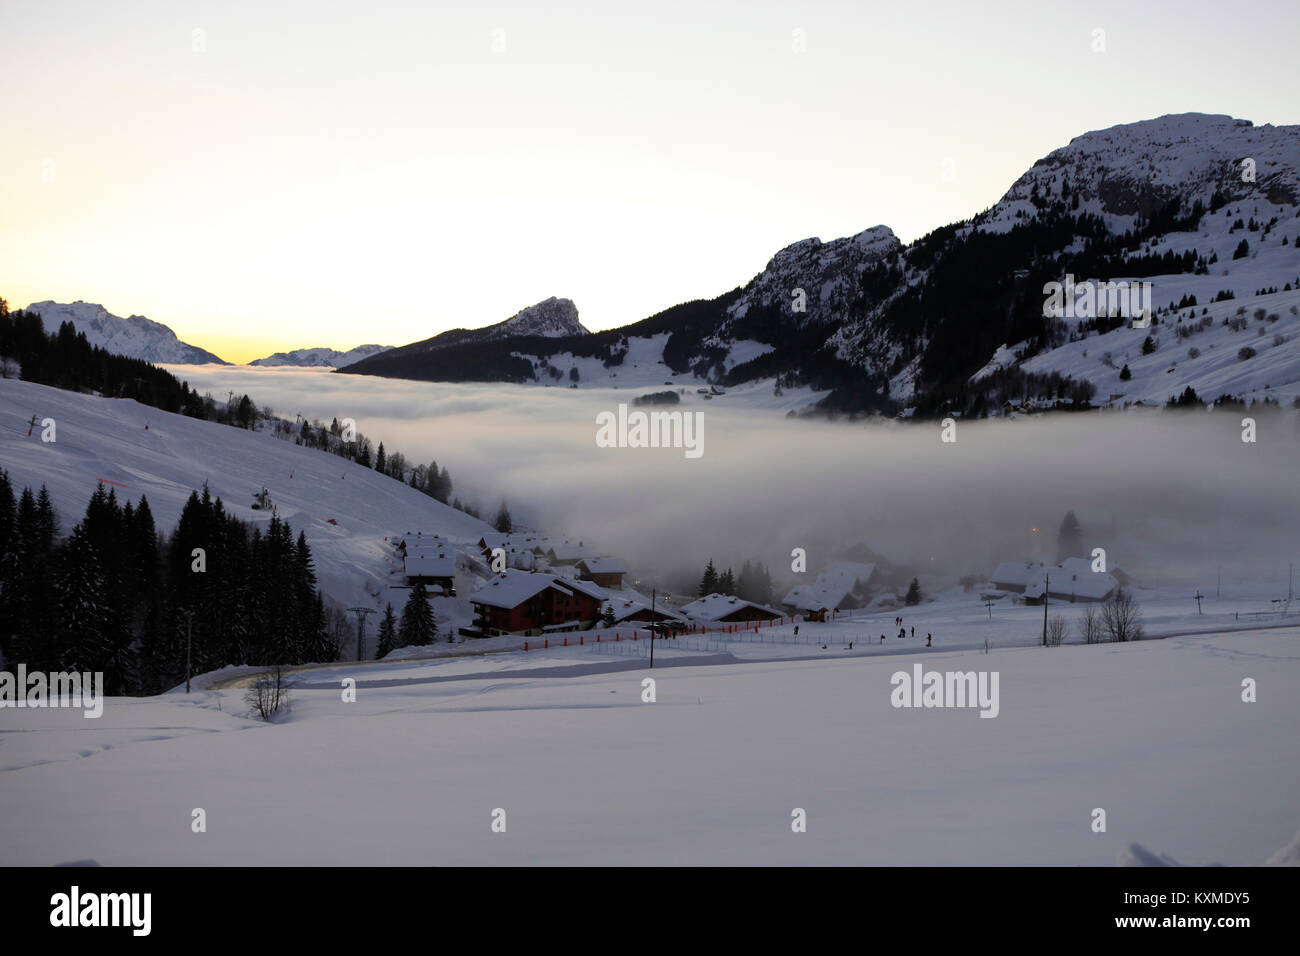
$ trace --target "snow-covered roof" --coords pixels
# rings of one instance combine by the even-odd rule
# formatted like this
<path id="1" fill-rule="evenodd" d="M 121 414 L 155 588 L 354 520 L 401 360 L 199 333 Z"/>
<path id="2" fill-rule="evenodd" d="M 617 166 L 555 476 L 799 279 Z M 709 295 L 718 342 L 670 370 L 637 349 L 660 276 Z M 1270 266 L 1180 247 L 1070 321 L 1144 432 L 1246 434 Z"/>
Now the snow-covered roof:
<path id="1" fill-rule="evenodd" d="M 801 610 L 836 609 L 845 601 L 860 584 L 865 585 L 875 573 L 876 564 L 845 561 L 839 561 L 831 564 L 821 572 L 813 583 L 797 586 L 789 591 L 781 600 L 782 604 Z"/>
<path id="2" fill-rule="evenodd" d="M 781 617 L 781 612 L 734 596 L 712 593 L 680 608 L 681 613 L 695 620 L 702 621 L 713 621 L 746 607 L 754 608 L 768 613 L 775 617 Z"/>
<path id="3" fill-rule="evenodd" d="M 594 549 L 578 544 L 567 542 L 552 543 L 548 552 L 554 560 L 575 562 L 580 559 L 596 557 Z"/>
<path id="4" fill-rule="evenodd" d="M 609 601 L 608 605 L 613 611 L 615 624 L 622 621 L 643 610 L 651 610 L 651 604 L 618 598 Z M 653 609 L 656 616 L 660 616 L 679 621 L 686 621 L 685 617 L 676 611 L 666 607 L 661 603 L 657 603 Z"/>
<path id="5" fill-rule="evenodd" d="M 608 597 L 605 591 L 589 582 L 563 581 L 552 575 L 511 569 L 497 575 L 477 590 L 471 597 L 471 602 L 509 609 L 517 606 L 549 588 L 554 588 L 565 595 L 581 592 L 599 601 L 603 601 Z"/>
<path id="6" fill-rule="evenodd" d="M 609 592 L 594 583 L 575 579 L 565 579 L 563 585 L 568 588 L 588 595 L 601 601 L 607 600 Z"/>
<path id="7" fill-rule="evenodd" d="M 843 561 L 837 561 L 829 565 L 818 577 L 826 576 L 828 580 L 832 578 L 848 578 L 851 582 L 851 587 L 861 584 L 867 584 L 876 571 L 876 564 L 870 563 Z"/>
<path id="8" fill-rule="evenodd" d="M 405 574 L 409 577 L 454 577 L 456 570 L 456 558 L 454 554 L 446 553 L 412 554 L 408 552 L 404 562 Z"/>
<path id="9" fill-rule="evenodd" d="M 1005 562 L 999 565 L 990 580 L 996 586 L 1010 586 L 1023 587 L 1025 596 L 1031 598 L 1041 598 L 1046 586 L 1050 586 L 1051 593 L 1055 595 L 1073 595 L 1086 598 L 1101 599 L 1120 583 L 1110 572 L 1093 571 L 1091 560 L 1084 558 L 1067 558 L 1059 565 L 1052 566 L 1022 562 Z"/>
<path id="10" fill-rule="evenodd" d="M 510 569 L 497 575 L 483 585 L 472 595 L 471 600 L 476 603 L 509 609 L 515 607 L 552 586 L 559 587 L 554 576 Z M 561 588 L 567 595 L 567 589 Z"/>
<path id="11" fill-rule="evenodd" d="M 789 591 L 781 600 L 782 604 L 802 610 L 836 609 L 851 592 L 851 585 L 826 583 L 819 581 L 812 584 L 797 586 Z"/>
<path id="12" fill-rule="evenodd" d="M 583 558 L 578 563 L 590 574 L 625 574 L 629 572 L 626 565 L 621 559 L 614 557 L 596 557 L 594 558 Z"/>
<path id="13" fill-rule="evenodd" d="M 1012 586 L 1023 587 L 1027 585 L 1033 575 L 1037 572 L 1041 575 L 1042 564 L 1030 562 L 1003 562 L 998 565 L 990 579 L 993 584 L 1000 586 Z"/>

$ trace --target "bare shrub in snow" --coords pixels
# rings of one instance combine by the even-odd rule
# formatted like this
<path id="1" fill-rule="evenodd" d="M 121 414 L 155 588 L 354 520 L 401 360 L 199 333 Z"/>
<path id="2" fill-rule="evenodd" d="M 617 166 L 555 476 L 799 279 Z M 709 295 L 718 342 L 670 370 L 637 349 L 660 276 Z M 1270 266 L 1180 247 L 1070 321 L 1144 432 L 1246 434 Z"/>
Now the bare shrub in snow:
<path id="1" fill-rule="evenodd" d="M 1240 349 L 1239 348 L 1238 355 L 1239 360 L 1247 360 L 1254 357 L 1257 353 L 1253 348 L 1247 346 Z"/>
<path id="2" fill-rule="evenodd" d="M 282 665 L 275 665 L 272 669 L 259 675 L 246 693 L 245 700 L 251 710 L 251 714 L 265 721 L 270 721 L 282 709 L 287 712 L 289 705 L 289 693 L 290 684 L 287 673 Z"/>
<path id="3" fill-rule="evenodd" d="M 1066 619 L 1060 615 L 1055 615 L 1047 621 L 1045 637 L 1047 646 L 1059 646 L 1061 643 L 1068 629 Z"/>
<path id="4" fill-rule="evenodd" d="M 1188 358 L 1193 359 L 1197 358 L 1200 354 L 1200 350 L 1196 347 L 1192 347 L 1188 349 Z"/>
<path id="5" fill-rule="evenodd" d="M 1077 625 L 1078 632 L 1084 644 L 1100 644 L 1104 632 L 1099 612 L 1094 605 L 1088 604 L 1084 608 Z"/>
<path id="6" fill-rule="evenodd" d="M 1120 587 L 1101 605 L 1100 616 L 1102 627 L 1112 642 L 1124 642 L 1140 640 L 1144 634 L 1141 622 L 1142 610 L 1134 601 L 1131 594 L 1127 589 Z"/>

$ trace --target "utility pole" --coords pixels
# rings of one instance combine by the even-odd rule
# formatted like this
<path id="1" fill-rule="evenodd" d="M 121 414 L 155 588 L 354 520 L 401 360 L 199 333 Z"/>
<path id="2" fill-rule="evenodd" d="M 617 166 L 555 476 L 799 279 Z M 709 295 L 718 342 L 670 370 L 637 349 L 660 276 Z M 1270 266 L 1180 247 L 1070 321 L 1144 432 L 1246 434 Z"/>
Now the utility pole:
<path id="1" fill-rule="evenodd" d="M 374 609 L 366 607 L 352 607 L 347 609 L 357 614 L 357 661 L 362 663 L 364 651 L 364 625 L 365 615 L 373 613 Z"/>
<path id="2" fill-rule="evenodd" d="M 1042 646 L 1047 646 L 1047 629 L 1048 609 L 1050 586 L 1050 576 L 1045 574 L 1044 590 L 1043 597 L 1044 614 L 1043 621 L 1043 635 Z"/>
<path id="3" fill-rule="evenodd" d="M 650 669 L 653 669 L 653 664 L 654 642 L 656 631 L 655 608 L 656 596 L 656 589 L 652 587 L 652 605 L 651 628 L 650 661 Z"/>
<path id="4" fill-rule="evenodd" d="M 1194 596 L 1197 603 L 1198 609 L 1198 615 L 1203 613 L 1201 609 L 1201 604 L 1202 596 L 1200 593 L 1199 588 Z"/>
<path id="5" fill-rule="evenodd" d="M 186 693 L 190 693 L 191 687 L 192 657 L 192 639 L 191 630 L 193 610 L 181 610 L 179 613 L 186 617 L 187 649 L 186 682 Z"/>

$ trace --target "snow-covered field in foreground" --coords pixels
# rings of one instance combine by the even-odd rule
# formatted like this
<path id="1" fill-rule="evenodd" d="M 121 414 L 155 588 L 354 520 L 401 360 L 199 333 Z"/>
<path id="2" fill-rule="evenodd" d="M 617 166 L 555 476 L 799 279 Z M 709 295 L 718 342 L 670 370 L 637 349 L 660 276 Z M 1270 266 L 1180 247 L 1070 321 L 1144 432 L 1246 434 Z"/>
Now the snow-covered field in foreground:
<path id="1" fill-rule="evenodd" d="M 301 675 L 289 716 L 270 726 L 248 719 L 239 689 L 174 692 L 152 700 L 110 699 L 99 721 L 70 710 L 0 710 L 0 863 L 40 865 L 91 858 L 104 865 L 363 864 L 1115 864 L 1133 841 L 1187 863 L 1260 864 L 1292 840 L 1300 823 L 1300 628 L 1288 627 L 1113 645 L 918 651 L 914 654 L 716 664 L 675 654 L 655 669 L 657 703 L 640 702 L 644 663 L 580 651 L 566 658 L 508 653 L 485 658 L 369 665 Z M 896 709 L 890 705 L 891 674 L 919 662 L 929 669 L 999 672 L 1000 713 L 984 720 L 975 709 Z M 358 677 L 357 702 L 342 702 L 341 679 Z M 1240 684 L 1248 677 L 1258 681 L 1258 702 L 1243 703 Z M 791 832 L 792 809 L 807 810 L 807 833 Z M 190 832 L 193 808 L 206 810 L 207 833 Z M 1092 809 L 1106 809 L 1107 832 L 1091 831 Z M 495 808 L 506 810 L 506 833 L 490 830 Z"/>

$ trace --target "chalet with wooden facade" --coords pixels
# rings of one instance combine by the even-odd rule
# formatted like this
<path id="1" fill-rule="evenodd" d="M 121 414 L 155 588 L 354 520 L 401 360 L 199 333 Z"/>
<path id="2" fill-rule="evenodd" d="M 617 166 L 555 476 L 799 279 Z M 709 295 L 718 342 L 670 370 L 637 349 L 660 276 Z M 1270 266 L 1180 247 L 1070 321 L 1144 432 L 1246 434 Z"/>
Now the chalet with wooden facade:
<path id="1" fill-rule="evenodd" d="M 552 575 L 510 570 L 492 577 L 470 597 L 475 612 L 474 627 L 461 631 L 468 636 L 496 636 L 505 634 L 536 635 L 555 630 L 587 628 L 595 623 L 607 596 L 599 587 L 589 582 L 562 580 Z"/>
<path id="2" fill-rule="evenodd" d="M 621 589 L 623 585 L 623 576 L 628 573 L 627 567 L 621 559 L 610 557 L 599 557 L 595 558 L 583 558 L 576 562 L 575 567 L 581 580 L 590 581 L 602 587 Z"/>

